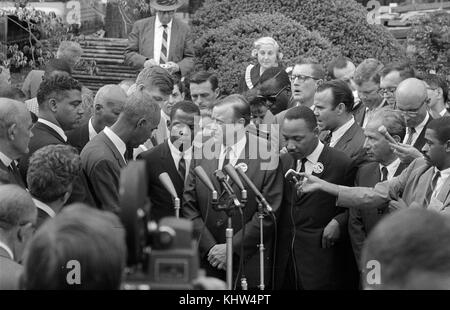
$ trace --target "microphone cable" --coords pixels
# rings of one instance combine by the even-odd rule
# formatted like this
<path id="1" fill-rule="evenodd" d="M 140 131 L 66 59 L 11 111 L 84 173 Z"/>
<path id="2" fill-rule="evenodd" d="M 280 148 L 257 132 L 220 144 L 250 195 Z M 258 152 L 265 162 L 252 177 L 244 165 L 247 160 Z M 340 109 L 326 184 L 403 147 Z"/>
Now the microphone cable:
<path id="1" fill-rule="evenodd" d="M 294 245 L 296 237 L 296 230 L 294 217 L 293 213 L 294 209 L 294 202 L 296 193 L 295 189 L 295 185 L 293 192 L 292 190 L 291 200 L 290 213 L 292 228 L 292 232 L 293 234 L 291 242 L 291 253 L 290 253 L 294 270 L 295 285 L 295 289 L 298 290 L 298 281 L 297 276 L 298 278 L 295 251 Z"/>
<path id="2" fill-rule="evenodd" d="M 276 216 L 274 212 L 269 212 L 270 215 L 274 223 L 274 228 L 275 230 L 273 235 L 274 235 L 273 255 L 272 256 L 273 261 L 272 262 L 272 280 L 271 278 L 272 283 L 271 288 L 272 286 L 272 290 L 274 290 L 275 284 L 275 274 L 276 260 L 277 242 L 278 235 L 277 224 L 277 220 Z"/>
<path id="3" fill-rule="evenodd" d="M 235 281 L 233 288 L 235 291 L 237 288 L 237 283 L 241 273 L 242 272 L 242 277 L 240 278 L 245 277 L 244 262 L 244 250 L 245 234 L 245 230 L 246 230 L 245 226 L 245 222 L 244 215 L 242 209 L 243 208 L 238 208 L 240 213 L 242 228 L 242 239 L 240 249 L 240 251 L 239 266 Z"/>

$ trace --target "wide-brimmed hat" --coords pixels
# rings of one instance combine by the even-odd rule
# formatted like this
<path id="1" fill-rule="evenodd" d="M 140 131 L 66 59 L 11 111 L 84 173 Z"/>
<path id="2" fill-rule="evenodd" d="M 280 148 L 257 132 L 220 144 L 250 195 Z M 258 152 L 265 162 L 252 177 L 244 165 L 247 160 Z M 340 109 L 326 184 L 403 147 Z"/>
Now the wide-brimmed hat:
<path id="1" fill-rule="evenodd" d="M 150 2 L 150 6 L 155 9 L 159 11 L 172 11 L 177 9 L 183 5 L 182 1 L 180 0 L 151 0 Z"/>

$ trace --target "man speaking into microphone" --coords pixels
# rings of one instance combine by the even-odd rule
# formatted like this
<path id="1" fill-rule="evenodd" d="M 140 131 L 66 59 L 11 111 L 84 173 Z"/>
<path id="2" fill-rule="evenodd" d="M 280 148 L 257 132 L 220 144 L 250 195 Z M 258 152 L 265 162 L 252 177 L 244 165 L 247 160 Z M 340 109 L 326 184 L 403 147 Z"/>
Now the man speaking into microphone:
<path id="1" fill-rule="evenodd" d="M 356 266 L 351 249 L 347 231 L 348 213 L 345 209 L 336 207 L 336 200 L 334 196 L 322 193 L 318 194 L 298 194 L 294 184 L 286 179 L 284 188 L 283 207 L 280 211 L 275 283 L 277 289 L 317 290 L 322 289 L 357 289 L 358 277 Z M 307 107 L 300 106 L 289 109 L 286 113 L 282 128 L 282 133 L 286 142 L 288 153 L 281 156 L 281 164 L 285 175 L 289 180 L 290 169 L 300 172 L 307 172 L 326 180 L 334 180 L 333 183 L 352 185 L 354 181 L 355 170 L 352 164 L 352 160 L 344 153 L 324 145 L 320 142 L 318 137 L 319 131 L 314 113 Z M 297 178 L 294 182 L 302 181 Z"/>
<path id="2" fill-rule="evenodd" d="M 225 279 L 226 259 L 226 231 L 228 218 L 226 213 L 222 211 L 217 211 L 212 208 L 211 192 L 201 181 L 193 171 L 194 167 L 201 166 L 223 199 L 226 194 L 214 171 L 221 170 L 228 164 L 241 169 L 255 185 L 276 213 L 281 204 L 283 187 L 282 174 L 277 153 L 270 153 L 272 158 L 265 156 L 270 149 L 268 141 L 246 132 L 246 127 L 250 122 L 250 107 L 248 102 L 242 95 L 231 95 L 215 103 L 212 113 L 214 138 L 204 142 L 200 156 L 194 156 L 184 193 L 183 200 L 182 213 L 185 217 L 194 221 L 194 228 L 199 237 L 199 252 L 201 263 L 201 268 L 206 269 L 207 275 Z M 242 276 L 237 274 L 239 267 L 237 258 L 241 258 L 241 245 L 243 248 L 244 272 L 249 288 L 256 288 L 260 280 L 259 271 L 259 256 L 258 245 L 260 241 L 260 228 L 258 216 L 258 205 L 253 191 L 247 188 L 248 198 L 242 211 L 245 225 L 245 237 L 243 231 L 242 221 L 239 210 L 233 210 L 231 214 L 233 233 L 233 265 L 234 273 L 233 280 Z M 270 285 L 273 261 L 274 224 L 271 216 L 265 216 L 263 223 L 265 252 L 264 257 L 264 268 L 266 285 Z M 237 185 L 228 180 L 238 200 L 242 201 L 241 191 Z M 216 141 L 211 148 L 211 140 Z M 276 164 L 266 164 L 273 161 Z"/>

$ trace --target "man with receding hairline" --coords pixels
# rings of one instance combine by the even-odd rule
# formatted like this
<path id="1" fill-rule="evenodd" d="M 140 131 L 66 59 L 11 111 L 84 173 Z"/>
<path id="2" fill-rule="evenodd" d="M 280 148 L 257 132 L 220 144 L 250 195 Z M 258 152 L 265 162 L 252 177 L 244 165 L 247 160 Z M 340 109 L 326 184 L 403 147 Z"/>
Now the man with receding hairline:
<path id="1" fill-rule="evenodd" d="M 160 109 L 158 103 L 152 100 L 151 95 L 144 90 L 137 90 L 128 97 L 123 109 L 116 122 L 110 127 L 106 126 L 101 133 L 94 137 L 85 147 L 81 153 L 82 165 L 92 187 L 94 196 L 100 209 L 107 210 L 112 212 L 119 213 L 119 186 L 120 170 L 126 166 L 127 162 L 127 157 L 125 154 L 128 148 L 135 148 L 149 139 L 152 132 L 157 126 L 160 120 Z"/>
<path id="2" fill-rule="evenodd" d="M 85 122 L 78 127 L 66 133 L 69 143 L 74 146 L 81 152 L 85 145 L 99 133 L 102 131 L 105 126 L 112 126 L 116 121 L 122 110 L 127 98 L 125 91 L 118 85 L 109 84 L 100 88 L 97 93 L 94 100 L 94 115 L 86 122 Z"/>
<path id="3" fill-rule="evenodd" d="M 21 262 L 24 249 L 29 240 L 33 235 L 36 223 L 37 211 L 30 194 L 16 185 L 0 185 L 0 278 L 0 290 L 11 290 L 19 288 L 19 278 L 24 268 L 18 263 Z"/>
<path id="4" fill-rule="evenodd" d="M 0 170 L 5 171 L 8 175 L 10 183 L 19 185 L 25 189 L 25 185 L 15 162 L 30 151 L 28 146 L 30 139 L 33 135 L 31 131 L 32 123 L 30 114 L 22 102 L 4 98 L 0 98 Z"/>

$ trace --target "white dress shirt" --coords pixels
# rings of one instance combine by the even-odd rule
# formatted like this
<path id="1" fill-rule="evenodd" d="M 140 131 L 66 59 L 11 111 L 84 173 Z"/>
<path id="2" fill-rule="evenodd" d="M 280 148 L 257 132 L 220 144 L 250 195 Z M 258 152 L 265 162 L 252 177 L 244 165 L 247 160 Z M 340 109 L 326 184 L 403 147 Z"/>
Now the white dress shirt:
<path id="1" fill-rule="evenodd" d="M 155 23 L 154 44 L 154 59 L 158 65 L 159 63 L 160 65 L 160 58 L 162 43 L 162 39 L 164 28 L 159 19 L 158 14 L 156 14 Z M 167 32 L 168 36 L 167 41 L 167 59 L 169 59 L 170 42 L 171 36 L 171 31 L 173 19 L 167 24 Z"/>
<path id="2" fill-rule="evenodd" d="M 98 134 L 92 124 L 92 119 L 91 117 L 88 123 L 89 140 L 89 141 L 91 140 Z"/>
<path id="3" fill-rule="evenodd" d="M 421 133 L 424 129 L 430 117 L 428 113 L 427 114 L 425 118 L 418 126 L 414 127 L 415 131 L 416 131 L 413 136 L 413 138 L 411 143 L 412 147 L 416 142 Z M 407 133 L 405 136 L 403 143 L 404 143 L 405 145 L 409 138 L 409 130 L 407 127 Z"/>
<path id="4" fill-rule="evenodd" d="M 330 142 L 330 147 L 334 147 L 343 136 L 350 128 L 355 122 L 353 115 L 352 117 L 349 121 L 333 132 L 332 133 L 331 139 Z"/>
<path id="5" fill-rule="evenodd" d="M 447 169 L 440 171 L 440 176 L 436 184 L 436 186 L 433 192 L 432 197 L 437 197 L 439 194 L 444 184 L 449 177 L 450 175 L 450 168 L 447 168 Z M 438 171 L 436 167 L 435 169 L 435 173 Z"/>
<path id="6" fill-rule="evenodd" d="M 122 159 L 123 157 L 125 163 L 127 162 L 124 156 L 124 155 L 126 151 L 126 145 L 121 138 L 108 127 L 106 126 L 103 131 L 107 137 L 111 140 L 116 148 L 122 156 Z"/>
<path id="7" fill-rule="evenodd" d="M 30 99 L 25 101 L 25 104 L 27 108 L 31 113 L 32 111 L 35 115 L 39 115 L 39 105 L 36 97 Z"/>
<path id="8" fill-rule="evenodd" d="M 245 148 L 245 147 L 247 140 L 246 136 L 244 135 L 237 143 L 231 146 L 226 147 L 222 144 L 219 156 L 219 164 L 218 169 L 221 170 L 223 169 L 223 164 L 225 160 L 225 157 L 227 149 L 230 148 L 229 155 L 229 163 L 233 166 L 235 166 Z"/>
<path id="9" fill-rule="evenodd" d="M 5 166 L 8 167 L 10 166 L 13 161 L 12 159 L 11 159 L 3 153 L 0 150 L 0 159 Z"/>
<path id="10" fill-rule="evenodd" d="M 11 259 L 12 260 L 14 260 L 14 256 L 12 251 L 6 244 L 1 241 L 0 242 L 0 248 L 2 248 L 7 252 Z"/>
<path id="11" fill-rule="evenodd" d="M 182 155 L 185 161 L 186 165 L 185 181 L 186 180 L 189 172 L 190 165 L 192 158 L 193 151 L 192 146 L 190 148 L 183 152 L 181 152 L 174 146 L 170 140 L 171 139 L 168 139 L 168 143 L 171 154 L 176 168 L 178 170 L 180 162 Z"/>
<path id="12" fill-rule="evenodd" d="M 32 198 L 34 203 L 37 208 L 43 211 L 52 218 L 55 217 L 56 214 L 52 208 L 51 210 L 51 207 L 44 203 L 38 200 L 39 199 Z"/>
<path id="13" fill-rule="evenodd" d="M 314 166 L 318 163 L 319 158 L 324 148 L 324 146 L 319 140 L 318 144 L 315 149 L 311 154 L 306 157 L 307 161 L 305 163 L 305 172 L 308 174 L 312 174 L 314 170 Z M 298 172 L 301 168 L 301 160 L 297 160 L 297 170 Z"/>
<path id="14" fill-rule="evenodd" d="M 445 108 L 439 113 L 441 117 L 444 117 L 446 115 L 447 111 L 447 109 Z"/>
<path id="15" fill-rule="evenodd" d="M 63 129 L 57 125 L 46 120 L 41 118 L 38 118 L 38 122 L 39 122 L 46 125 L 51 128 L 59 134 L 62 139 L 66 142 L 67 142 L 67 137 L 65 134 Z"/>
<path id="16" fill-rule="evenodd" d="M 382 168 L 385 167 L 386 167 L 388 172 L 387 179 L 388 180 L 392 180 L 390 179 L 394 178 L 396 172 L 401 162 L 399 158 L 397 158 L 397 159 L 387 166 L 381 165 L 380 163 L 379 167 L 381 174 L 382 175 L 383 175 Z"/>

